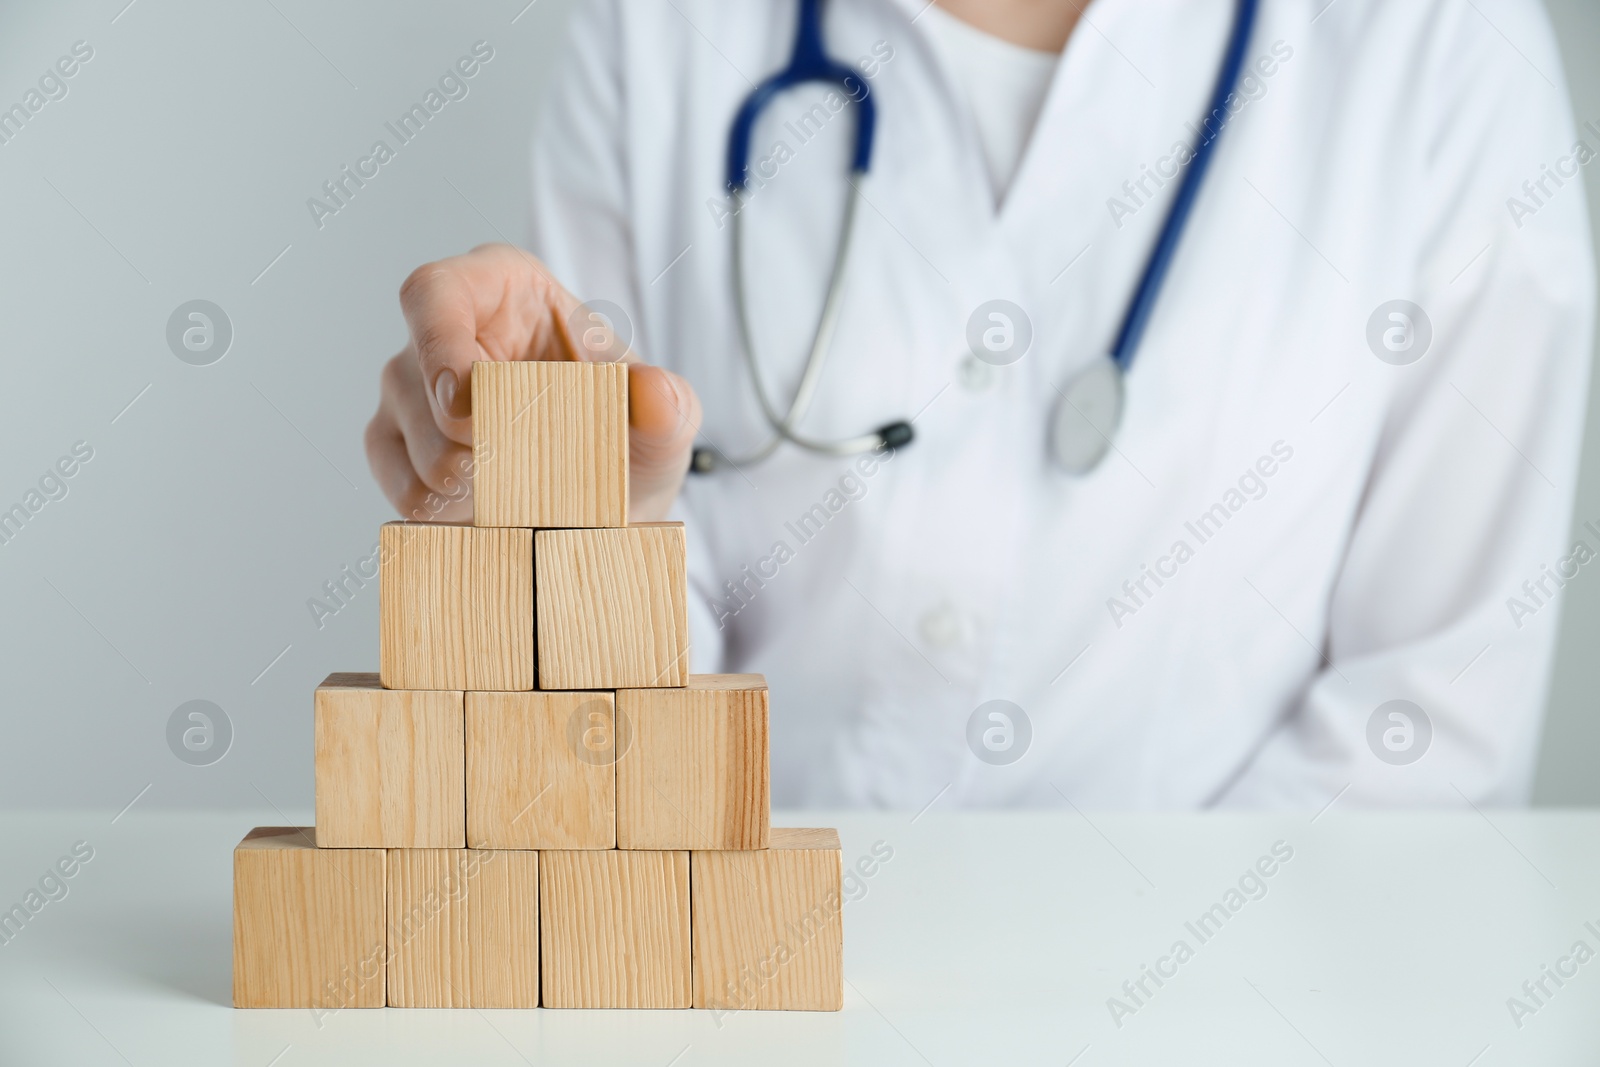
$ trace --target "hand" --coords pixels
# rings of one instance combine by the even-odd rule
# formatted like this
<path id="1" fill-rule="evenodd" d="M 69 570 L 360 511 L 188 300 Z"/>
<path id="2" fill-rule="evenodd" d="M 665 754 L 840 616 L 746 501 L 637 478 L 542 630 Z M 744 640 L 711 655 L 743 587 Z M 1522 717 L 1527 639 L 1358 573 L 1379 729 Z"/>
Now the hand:
<path id="1" fill-rule="evenodd" d="M 382 371 L 379 408 L 366 430 L 365 444 L 371 470 L 388 498 L 405 518 L 427 521 L 471 521 L 471 363 L 481 360 L 596 360 L 625 358 L 629 363 L 630 520 L 663 520 L 683 483 L 701 416 L 699 400 L 684 378 L 644 363 L 630 350 L 623 355 L 609 330 L 585 328 L 582 344 L 574 340 L 567 321 L 581 302 L 557 283 L 540 262 L 513 245 L 493 244 L 417 268 L 401 286 L 400 300 L 411 341 Z"/>

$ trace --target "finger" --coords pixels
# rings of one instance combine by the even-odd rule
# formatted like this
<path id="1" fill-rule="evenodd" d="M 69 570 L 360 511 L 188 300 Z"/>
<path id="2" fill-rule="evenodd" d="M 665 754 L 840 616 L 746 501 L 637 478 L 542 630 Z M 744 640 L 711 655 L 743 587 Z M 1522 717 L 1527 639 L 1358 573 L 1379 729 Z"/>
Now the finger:
<path id="1" fill-rule="evenodd" d="M 381 381 L 382 405 L 398 425 L 412 470 L 428 488 L 455 500 L 471 492 L 472 449 L 450 440 L 437 426 L 421 383 L 421 373 L 416 359 L 409 348 L 386 364 Z"/>
<path id="2" fill-rule="evenodd" d="M 365 446 L 371 470 L 381 489 L 402 517 L 419 521 L 470 521 L 473 514 L 471 482 L 462 478 L 445 479 L 441 490 L 425 485 L 413 466 L 398 422 L 388 404 L 382 404 L 366 429 Z"/>
<path id="3" fill-rule="evenodd" d="M 684 473 L 701 420 L 699 399 L 685 379 L 665 369 L 641 363 L 629 367 L 630 479 L 644 493 L 651 493 L 677 481 Z"/>
<path id="4" fill-rule="evenodd" d="M 421 501 L 421 493 L 427 490 L 417 477 L 411 465 L 398 424 L 386 407 L 381 406 L 366 428 L 364 441 L 370 469 L 381 490 L 397 511 L 404 514 Z"/>
<path id="5" fill-rule="evenodd" d="M 473 514 L 473 504 L 469 486 L 465 493 L 454 496 L 431 489 L 417 476 L 408 459 L 403 442 L 397 430 L 391 434 L 383 426 L 386 416 L 380 413 L 368 427 L 367 444 L 370 465 L 385 494 L 402 518 L 419 521 L 461 522 L 470 521 Z"/>
<path id="6" fill-rule="evenodd" d="M 403 283 L 400 295 L 402 310 L 411 334 L 411 346 L 418 356 L 419 376 L 440 430 L 464 444 L 470 441 L 470 367 L 472 362 L 488 357 L 477 338 L 477 311 L 471 289 L 447 261 L 418 268 Z"/>
<path id="7" fill-rule="evenodd" d="M 579 302 L 562 288 L 533 256 L 507 245 L 487 245 L 464 255 L 426 264 L 411 273 L 401 287 L 400 299 L 435 422 L 447 437 L 464 445 L 471 442 L 470 372 L 473 361 L 540 358 L 575 358 L 563 349 L 568 339 L 555 325 L 576 308 Z"/>
<path id="8" fill-rule="evenodd" d="M 639 356 L 618 336 L 610 319 L 575 296 L 557 281 L 544 265 L 524 250 L 507 244 L 478 245 L 470 254 L 476 263 L 531 271 L 535 281 L 533 296 L 536 303 L 541 300 L 544 306 L 531 308 L 526 323 L 529 333 L 526 349 L 521 355 L 505 357 L 515 359 L 592 362 L 639 362 Z"/>
<path id="9" fill-rule="evenodd" d="M 416 521 L 451 523 L 470 523 L 473 517 L 473 501 L 469 490 L 465 496 L 446 495 L 423 487 L 419 502 L 404 514 L 406 518 Z"/>

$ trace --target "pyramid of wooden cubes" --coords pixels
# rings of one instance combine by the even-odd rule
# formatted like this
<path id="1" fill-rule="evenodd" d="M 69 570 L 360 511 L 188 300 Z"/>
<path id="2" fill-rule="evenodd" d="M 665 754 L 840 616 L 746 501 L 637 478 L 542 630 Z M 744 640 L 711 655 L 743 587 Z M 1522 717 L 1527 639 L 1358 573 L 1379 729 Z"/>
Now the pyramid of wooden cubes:
<path id="1" fill-rule="evenodd" d="M 841 861 L 836 831 L 769 826 L 769 694 L 761 675 L 689 675 L 685 533 L 680 523 L 628 523 L 627 370 L 623 363 L 477 363 L 473 371 L 475 480 L 473 525 L 390 522 L 380 533 L 380 671 L 330 676 L 314 693 L 316 827 L 254 829 L 234 853 L 234 1004 L 239 1007 L 674 1008 L 838 1010 L 842 1002 Z"/>

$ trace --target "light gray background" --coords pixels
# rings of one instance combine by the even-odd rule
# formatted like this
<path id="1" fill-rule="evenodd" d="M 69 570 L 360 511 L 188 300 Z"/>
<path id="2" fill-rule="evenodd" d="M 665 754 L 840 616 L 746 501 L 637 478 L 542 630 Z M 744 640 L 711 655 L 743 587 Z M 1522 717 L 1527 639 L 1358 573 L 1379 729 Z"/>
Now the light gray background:
<path id="1" fill-rule="evenodd" d="M 251 0 L 223 5 L 184 0 L 111 0 L 89 4 L 0 5 L 0 106 L 8 106 L 80 38 L 96 55 L 12 142 L 0 146 L 0 288 L 7 382 L 1 391 L 0 511 L 17 502 L 76 441 L 87 441 L 95 456 L 0 554 L 0 805 L 242 805 L 305 809 L 312 795 L 311 689 L 329 672 L 377 665 L 377 585 L 373 582 L 319 629 L 305 603 L 344 567 L 371 553 L 378 525 L 393 515 L 368 475 L 360 436 L 375 403 L 378 366 L 404 343 L 395 291 L 412 266 L 484 241 L 521 239 L 526 148 L 534 111 L 572 0 L 451 4 Z M 1587 567 L 1566 593 L 1564 630 L 1537 795 L 1543 803 L 1600 801 L 1600 726 L 1592 711 L 1600 667 L 1600 584 Z M 496 51 L 461 101 L 452 102 L 320 231 L 304 203 L 345 164 L 353 164 L 397 117 L 480 39 Z M 1553 1 L 1579 119 L 1600 119 L 1600 10 L 1589 0 Z M 223 306 L 235 326 L 233 349 L 212 367 L 186 366 L 167 350 L 164 327 L 174 307 L 200 297 Z M 186 766 L 166 748 L 167 717 L 189 699 L 211 699 L 227 711 L 235 729 L 232 751 L 214 766 Z M 1600 420 L 1591 420 L 1577 518 L 1600 519 Z M 1600 166 L 1585 171 L 1591 202 L 1600 188 Z"/>

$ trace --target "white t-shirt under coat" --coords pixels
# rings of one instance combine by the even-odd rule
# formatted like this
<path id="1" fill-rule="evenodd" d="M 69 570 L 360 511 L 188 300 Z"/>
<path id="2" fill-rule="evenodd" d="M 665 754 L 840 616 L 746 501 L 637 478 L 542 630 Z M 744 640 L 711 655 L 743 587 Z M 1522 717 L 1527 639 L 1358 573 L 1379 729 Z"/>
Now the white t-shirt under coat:
<path id="1" fill-rule="evenodd" d="M 978 134 L 997 205 L 1002 201 L 1031 138 L 1060 55 L 1019 46 L 985 32 L 935 6 L 928 7 L 918 19 L 946 70 L 954 77 L 964 97 Z"/>

